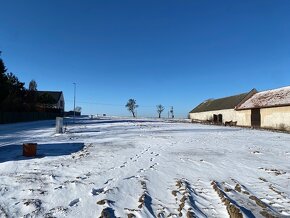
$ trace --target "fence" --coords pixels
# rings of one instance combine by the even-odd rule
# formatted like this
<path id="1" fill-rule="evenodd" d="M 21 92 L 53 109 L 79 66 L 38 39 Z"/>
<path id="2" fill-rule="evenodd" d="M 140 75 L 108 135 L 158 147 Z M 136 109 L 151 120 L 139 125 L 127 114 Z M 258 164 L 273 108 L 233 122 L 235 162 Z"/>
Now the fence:
<path id="1" fill-rule="evenodd" d="M 46 112 L 1 112 L 0 110 L 0 124 L 10 123 L 21 122 L 35 121 L 40 120 L 44 120 L 55 119 L 56 117 L 61 115 L 60 113 Z"/>

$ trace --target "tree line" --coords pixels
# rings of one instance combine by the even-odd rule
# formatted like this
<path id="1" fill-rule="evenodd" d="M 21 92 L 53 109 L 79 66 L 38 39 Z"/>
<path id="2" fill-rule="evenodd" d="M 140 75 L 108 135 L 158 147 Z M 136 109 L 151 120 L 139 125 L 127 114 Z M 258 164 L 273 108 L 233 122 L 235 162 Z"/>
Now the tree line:
<path id="1" fill-rule="evenodd" d="M 136 117 L 136 109 L 140 106 L 138 105 L 137 104 L 137 103 L 135 99 L 129 99 L 126 105 L 125 106 L 129 112 L 131 112 L 133 117 Z M 161 117 L 162 112 L 165 110 L 165 107 L 162 105 L 160 104 L 156 106 L 156 110 L 158 115 L 158 118 L 162 118 Z M 174 112 L 173 107 L 171 107 L 169 113 L 170 111 L 170 117 L 173 118 L 174 118 Z M 169 114 L 168 115 L 169 117 Z"/>
<path id="2" fill-rule="evenodd" d="M 0 53 L 0 111 L 19 112 L 24 112 L 35 111 L 37 110 L 36 106 L 36 102 L 42 101 L 46 101 L 48 99 L 36 99 L 38 98 L 36 94 L 37 88 L 37 84 L 35 80 L 31 80 L 29 84 L 28 89 L 25 88 L 25 83 L 20 81 L 17 76 L 13 73 L 8 71 L 2 58 L 1 57 L 1 50 Z M 43 95 L 42 98 L 46 98 Z"/>

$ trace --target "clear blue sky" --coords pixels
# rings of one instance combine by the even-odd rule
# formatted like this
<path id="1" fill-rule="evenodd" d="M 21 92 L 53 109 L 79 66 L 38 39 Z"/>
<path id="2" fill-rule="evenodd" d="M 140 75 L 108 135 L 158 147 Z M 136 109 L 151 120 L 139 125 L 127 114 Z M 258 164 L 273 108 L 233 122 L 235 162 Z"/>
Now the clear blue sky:
<path id="1" fill-rule="evenodd" d="M 176 115 L 186 117 L 188 112 L 205 99 L 222 97 L 248 91 L 253 88 L 264 90 L 290 85 L 290 0 L 245 0 L 239 1 L 175 0 L 117 1 L 103 0 L 52 0 L 48 1 L 30 0 L 0 0 L 0 49 L 7 68 L 27 84 L 32 78 L 37 81 L 39 90 L 63 90 L 65 98 L 67 111 L 73 108 L 73 82 L 77 82 L 77 105 L 82 107 L 85 114 L 106 113 L 110 115 L 129 115 L 124 106 L 129 98 L 134 98 L 140 106 L 138 116 L 156 116 L 156 105 L 174 106 Z"/>

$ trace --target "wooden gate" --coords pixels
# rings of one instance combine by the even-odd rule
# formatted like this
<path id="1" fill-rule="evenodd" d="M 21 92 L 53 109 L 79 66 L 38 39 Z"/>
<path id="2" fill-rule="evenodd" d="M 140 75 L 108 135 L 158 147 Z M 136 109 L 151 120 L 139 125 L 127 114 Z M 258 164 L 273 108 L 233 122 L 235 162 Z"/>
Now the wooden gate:
<path id="1" fill-rule="evenodd" d="M 261 120 L 260 109 L 251 109 L 251 126 L 254 127 L 260 127 L 261 125 Z"/>

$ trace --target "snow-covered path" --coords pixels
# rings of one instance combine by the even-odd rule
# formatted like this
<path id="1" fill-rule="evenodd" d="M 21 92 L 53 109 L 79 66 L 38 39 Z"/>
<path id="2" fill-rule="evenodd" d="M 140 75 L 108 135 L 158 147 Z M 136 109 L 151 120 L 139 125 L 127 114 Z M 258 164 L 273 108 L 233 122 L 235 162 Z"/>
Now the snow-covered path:
<path id="1" fill-rule="evenodd" d="M 209 126 L 185 123 L 167 123 L 156 120 L 99 120 L 79 119 L 76 124 L 69 125 L 65 134 L 55 134 L 54 122 L 50 121 L 4 125 L 0 125 L 0 217 L 169 217 L 229 217 L 229 213 L 246 217 L 261 217 L 265 216 L 290 217 L 290 135 L 265 131 L 215 126 Z M 21 143 L 33 141 L 39 144 L 37 158 L 22 158 Z"/>

